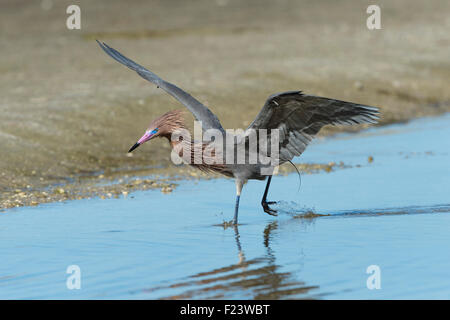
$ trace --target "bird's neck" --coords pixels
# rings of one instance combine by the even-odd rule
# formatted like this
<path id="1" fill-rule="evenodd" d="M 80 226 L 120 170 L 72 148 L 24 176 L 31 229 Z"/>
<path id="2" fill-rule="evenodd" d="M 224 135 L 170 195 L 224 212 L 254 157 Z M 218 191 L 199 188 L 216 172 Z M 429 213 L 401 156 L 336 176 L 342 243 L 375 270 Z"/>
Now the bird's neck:
<path id="1" fill-rule="evenodd" d="M 177 146 L 182 146 L 179 144 L 186 143 L 192 143 L 191 139 L 191 135 L 189 131 L 185 128 L 181 128 L 173 129 L 167 131 L 166 133 L 160 135 L 160 137 L 165 138 L 169 141 L 170 144 L 173 149 L 176 149 Z M 186 131 L 183 133 L 184 129 Z"/>
<path id="2" fill-rule="evenodd" d="M 215 172 L 230 177 L 234 176 L 232 172 L 223 162 L 217 162 L 215 150 L 206 150 L 209 144 L 201 141 L 194 141 L 191 139 L 191 135 L 186 133 L 183 137 L 178 134 L 180 133 L 163 135 L 161 136 L 167 138 L 174 152 L 181 158 L 183 162 L 204 172 Z"/>

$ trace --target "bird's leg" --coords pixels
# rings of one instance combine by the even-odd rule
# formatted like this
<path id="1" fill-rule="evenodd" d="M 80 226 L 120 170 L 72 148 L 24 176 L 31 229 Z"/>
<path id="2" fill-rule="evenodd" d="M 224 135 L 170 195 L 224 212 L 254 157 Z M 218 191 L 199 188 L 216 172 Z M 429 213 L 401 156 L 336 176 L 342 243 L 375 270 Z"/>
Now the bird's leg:
<path id="1" fill-rule="evenodd" d="M 235 211 L 234 215 L 233 224 L 236 225 L 238 224 L 238 212 L 239 206 L 240 196 L 242 189 L 243 185 L 243 181 L 239 179 L 236 179 L 236 198 Z"/>
<path id="2" fill-rule="evenodd" d="M 266 200 L 270 184 L 272 176 L 269 176 L 268 179 L 266 186 L 261 203 L 262 206 L 264 211 L 265 212 L 271 215 L 276 216 L 277 216 L 277 211 L 269 207 L 269 204 L 274 204 L 277 202 L 275 201 L 269 201 L 269 202 Z"/>
<path id="3" fill-rule="evenodd" d="M 235 206 L 235 210 L 233 222 L 234 225 L 237 225 L 238 221 L 238 211 L 239 207 L 240 195 L 237 195 L 236 200 Z"/>

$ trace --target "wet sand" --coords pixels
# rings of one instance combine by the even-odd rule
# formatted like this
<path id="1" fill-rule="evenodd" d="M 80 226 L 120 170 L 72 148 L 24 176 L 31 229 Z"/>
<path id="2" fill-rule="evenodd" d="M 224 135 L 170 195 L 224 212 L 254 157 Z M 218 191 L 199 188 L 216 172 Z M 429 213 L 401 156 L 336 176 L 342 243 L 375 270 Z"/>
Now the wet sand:
<path id="1" fill-rule="evenodd" d="M 0 18 L 2 57 L 0 61 L 0 110 L 0 209 L 45 202 L 94 196 L 112 197 L 143 188 L 158 188 L 166 192 L 175 186 L 174 176 L 191 176 L 191 170 L 175 168 L 169 161 L 169 145 L 164 141 L 156 141 L 143 147 L 131 157 L 125 153 L 142 133 L 151 120 L 169 109 L 182 108 L 177 102 L 104 54 L 95 42 L 96 38 L 106 42 L 168 80 L 184 88 L 210 107 L 219 117 L 226 128 L 246 127 L 258 112 L 268 96 L 275 92 L 300 89 L 306 92 L 380 107 L 383 115 L 380 125 L 450 111 L 450 60 L 449 16 L 450 6 L 449 1 L 378 1 L 382 10 L 382 30 L 370 31 L 366 28 L 366 8 L 369 2 L 351 1 L 237 1 L 227 0 L 186 2 L 182 1 L 134 1 L 132 6 L 120 1 L 79 1 L 82 13 L 82 30 L 67 30 L 65 9 L 72 1 L 7 1 L 1 2 Z M 320 134 L 327 135 L 343 129 L 328 129 Z M 135 175 L 140 183 L 132 185 Z"/>

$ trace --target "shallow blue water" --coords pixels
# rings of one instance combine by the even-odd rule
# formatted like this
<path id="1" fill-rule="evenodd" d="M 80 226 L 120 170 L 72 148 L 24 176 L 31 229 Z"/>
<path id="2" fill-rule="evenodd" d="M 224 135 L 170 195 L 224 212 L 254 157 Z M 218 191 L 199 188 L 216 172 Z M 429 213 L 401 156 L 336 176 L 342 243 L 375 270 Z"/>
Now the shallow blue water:
<path id="1" fill-rule="evenodd" d="M 11 210 L 0 213 L 0 298 L 63 299 L 81 298 L 86 299 L 231 298 L 236 299 L 270 298 L 411 299 L 450 299 L 450 198 L 450 116 L 422 119 L 403 125 L 394 125 L 318 141 L 310 146 L 297 162 L 342 162 L 353 167 L 326 173 L 303 175 L 299 192 L 297 174 L 273 177 L 268 200 L 281 200 L 274 208 L 281 210 L 278 218 L 265 214 L 259 205 L 265 182 L 249 182 L 244 188 L 241 200 L 239 229 L 225 228 L 217 225 L 232 218 L 235 190 L 234 181 L 222 179 L 183 183 L 170 194 L 163 194 L 159 191 L 140 191 L 125 199 L 72 201 Z M 69 290 L 66 285 L 68 265 L 78 265 L 81 272 L 81 289 Z M 366 283 L 368 276 L 366 270 L 372 264 L 380 268 L 381 289 L 368 290 Z M 297 216 L 309 210 L 330 216 L 305 219 Z M 375 159 L 372 163 L 367 162 L 370 155 Z"/>

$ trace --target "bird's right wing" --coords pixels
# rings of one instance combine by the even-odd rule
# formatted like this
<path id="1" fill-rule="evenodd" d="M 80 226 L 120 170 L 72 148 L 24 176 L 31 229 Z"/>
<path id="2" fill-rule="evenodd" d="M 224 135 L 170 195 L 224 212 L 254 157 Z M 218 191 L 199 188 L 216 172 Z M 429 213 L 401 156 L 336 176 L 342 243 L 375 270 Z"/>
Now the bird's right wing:
<path id="1" fill-rule="evenodd" d="M 97 42 L 104 51 L 115 60 L 135 71 L 143 78 L 155 84 L 156 86 L 161 88 L 180 102 L 187 107 L 197 120 L 202 122 L 202 126 L 203 130 L 212 129 L 217 129 L 223 132 L 225 132 L 216 115 L 212 113 L 209 109 L 193 97 L 188 93 L 176 86 L 162 79 L 152 72 L 121 54 L 121 53 L 105 44 L 100 42 L 97 39 Z"/>
<path id="2" fill-rule="evenodd" d="M 373 123 L 377 122 L 379 112 L 377 108 L 344 101 L 304 94 L 299 91 L 290 91 L 270 96 L 260 112 L 247 130 L 247 136 L 250 129 L 278 129 L 279 137 L 279 157 L 280 163 L 286 162 L 303 153 L 308 144 L 323 126 L 327 125 Z"/>

